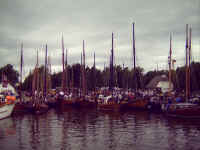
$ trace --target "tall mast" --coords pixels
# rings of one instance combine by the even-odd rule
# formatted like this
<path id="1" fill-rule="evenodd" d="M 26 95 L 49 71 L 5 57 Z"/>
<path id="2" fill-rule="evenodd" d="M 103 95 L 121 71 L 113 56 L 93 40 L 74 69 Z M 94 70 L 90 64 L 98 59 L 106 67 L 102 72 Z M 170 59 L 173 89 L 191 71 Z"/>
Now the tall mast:
<path id="1" fill-rule="evenodd" d="M 188 74 L 189 76 L 188 71 L 188 24 L 186 24 L 186 101 L 188 101 L 189 95 L 189 90 L 188 86 L 189 88 L 188 81 L 189 81 L 188 78 L 189 77 Z"/>
<path id="2" fill-rule="evenodd" d="M 95 56 L 95 51 L 94 54 L 94 68 L 96 68 Z"/>
<path id="3" fill-rule="evenodd" d="M 20 103 L 22 100 L 22 72 L 23 68 L 22 70 L 23 66 L 23 43 L 21 43 L 21 53 L 20 66 Z"/>
<path id="4" fill-rule="evenodd" d="M 133 79 L 135 86 L 134 88 L 137 89 L 138 85 L 138 78 L 136 70 L 136 57 L 135 44 L 135 32 L 134 27 L 135 23 L 131 24 L 133 25 L 133 68 L 134 74 L 133 75 Z"/>
<path id="5" fill-rule="evenodd" d="M 114 65 L 113 67 L 114 63 L 114 35 L 112 32 L 112 53 L 111 57 L 112 71 L 112 90 L 114 86 L 114 67 L 113 69 Z"/>
<path id="6" fill-rule="evenodd" d="M 168 61 L 169 65 L 169 89 L 170 91 L 172 87 L 170 86 L 172 86 L 171 83 L 172 82 L 171 79 L 172 81 L 171 76 L 171 64 L 172 60 L 171 62 L 172 58 L 171 60 L 172 52 L 172 47 L 171 43 L 172 39 L 171 32 L 170 34 L 170 48 L 169 59 L 169 63 Z"/>
<path id="7" fill-rule="evenodd" d="M 62 90 L 65 91 L 65 71 L 64 58 L 64 39 L 62 34 L 62 67 L 63 71 L 62 76 Z"/>
<path id="8" fill-rule="evenodd" d="M 39 98 L 38 100 L 39 94 L 39 77 L 40 79 L 39 73 L 39 69 L 38 56 L 38 50 L 37 53 L 37 61 L 36 74 L 36 89 L 37 93 L 36 98 L 35 100 L 37 105 L 39 102 Z"/>
<path id="9" fill-rule="evenodd" d="M 83 84 L 82 82 L 83 86 L 83 94 L 85 97 L 86 91 L 86 85 L 85 72 L 85 50 L 84 39 L 83 42 L 83 69 L 82 76 L 83 74 L 82 78 L 83 76 L 82 80 Z"/>
<path id="10" fill-rule="evenodd" d="M 82 96 L 83 87 L 82 83 L 83 73 L 83 67 L 82 63 L 83 65 L 82 60 L 82 51 L 81 54 L 81 63 L 80 70 L 81 68 L 80 72 L 81 70 L 80 79 L 80 96 Z"/>
<path id="11" fill-rule="evenodd" d="M 93 77 L 94 81 L 94 91 L 96 91 L 96 68 L 95 55 L 95 51 L 94 53 L 94 67 L 93 65 L 94 73 L 93 71 L 94 75 L 94 79 Z"/>
<path id="12" fill-rule="evenodd" d="M 35 82 L 35 87 L 34 92 L 36 91 L 36 96 L 35 93 L 34 94 L 34 103 L 38 104 L 36 103 L 38 103 L 38 99 L 35 97 L 38 97 L 39 92 L 38 94 L 39 90 L 39 62 L 38 53 L 38 49 L 37 52 L 37 61 L 35 70 L 34 74 L 35 78 L 34 84 Z"/>
<path id="13" fill-rule="evenodd" d="M 113 72 L 113 60 L 114 50 L 113 46 L 114 48 L 113 44 L 114 46 L 113 34 L 112 32 L 112 46 L 110 60 L 110 85 L 109 86 L 110 90 L 114 90 L 113 89 L 114 84 L 113 86 L 114 83 L 113 79 L 114 81 L 113 77 L 114 73 Z"/>
<path id="14" fill-rule="evenodd" d="M 189 59 L 188 62 L 189 63 L 188 66 L 188 95 L 190 98 L 190 72 L 191 58 L 191 42 L 192 38 L 191 40 L 192 36 L 192 30 L 193 29 L 189 28 L 189 42 L 188 55 L 189 55 L 188 58 Z"/>
<path id="15" fill-rule="evenodd" d="M 51 61 L 50 56 L 48 56 L 47 69 L 47 88 L 48 90 L 51 89 L 51 85 L 52 87 L 51 82 Z"/>
<path id="16" fill-rule="evenodd" d="M 47 88 L 47 45 L 46 43 L 45 52 L 45 61 L 44 74 L 44 93 L 43 94 L 44 98 L 46 98 Z"/>
<path id="17" fill-rule="evenodd" d="M 68 60 L 67 59 L 68 55 L 67 51 L 68 52 L 66 47 L 66 51 L 65 64 L 65 79 L 67 90 L 68 92 Z"/>
<path id="18" fill-rule="evenodd" d="M 134 26 L 134 22 L 133 24 L 133 61 L 134 65 L 133 63 L 134 67 L 134 71 L 136 67 L 135 54 L 136 56 L 135 51 L 135 37 Z"/>

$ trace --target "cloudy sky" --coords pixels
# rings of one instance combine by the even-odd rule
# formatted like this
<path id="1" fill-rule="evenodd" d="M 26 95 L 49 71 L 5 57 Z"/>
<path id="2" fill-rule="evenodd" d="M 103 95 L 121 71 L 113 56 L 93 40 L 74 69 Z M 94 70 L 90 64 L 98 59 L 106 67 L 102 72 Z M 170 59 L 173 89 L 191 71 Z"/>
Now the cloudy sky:
<path id="1" fill-rule="evenodd" d="M 147 71 L 157 69 L 167 69 L 167 59 L 169 52 L 169 36 L 172 32 L 172 42 L 173 58 L 177 60 L 175 66 L 179 66 L 184 64 L 185 50 L 185 29 L 187 23 L 192 29 L 192 50 L 193 60 L 200 61 L 200 0 L 110 0 L 23 0 L 0 0 L 0 18 L 1 22 L 0 29 L 0 67 L 9 63 L 14 65 L 17 70 L 19 68 L 20 44 L 24 43 L 24 70 L 25 74 L 31 70 L 35 65 L 36 61 L 36 49 L 39 49 L 40 64 L 44 64 L 44 45 L 47 43 L 53 71 L 57 71 L 61 70 L 61 37 L 63 33 L 65 46 L 68 50 L 68 60 L 69 64 L 80 63 L 80 57 L 82 49 L 82 41 L 85 40 L 86 62 L 88 66 L 92 66 L 93 62 L 93 54 L 96 53 L 96 63 L 98 68 L 102 69 L 105 63 L 108 67 L 111 44 L 111 39 L 112 31 L 114 34 L 114 46 L 115 64 L 124 65 L 131 68 L 133 64 L 132 61 L 132 23 L 135 22 L 136 54 L 137 65 L 143 68 Z"/>

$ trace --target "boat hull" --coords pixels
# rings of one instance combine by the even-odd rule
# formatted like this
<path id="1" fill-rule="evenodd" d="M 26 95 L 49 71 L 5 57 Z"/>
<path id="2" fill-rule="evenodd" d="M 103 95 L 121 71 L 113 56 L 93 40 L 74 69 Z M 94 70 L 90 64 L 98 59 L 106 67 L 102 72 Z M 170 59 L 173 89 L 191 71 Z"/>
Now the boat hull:
<path id="1" fill-rule="evenodd" d="M 140 109 L 144 110 L 147 109 L 148 101 L 149 100 L 132 100 L 134 101 L 129 101 L 126 106 L 128 109 Z"/>
<path id="2" fill-rule="evenodd" d="M 75 106 L 81 108 L 94 108 L 98 105 L 94 102 L 93 102 L 86 100 L 79 100 L 75 102 Z"/>
<path id="3" fill-rule="evenodd" d="M 179 105 L 178 104 L 176 105 L 167 106 L 169 107 L 164 111 L 166 116 L 171 117 L 179 118 L 190 119 L 200 119 L 200 106 L 196 105 L 192 106 L 192 104 L 187 105 L 189 104 L 187 104 L 183 105 L 185 104 Z"/>
<path id="4" fill-rule="evenodd" d="M 98 104 L 98 108 L 99 110 L 110 111 L 119 111 L 120 109 L 120 104 L 116 103 L 108 103 L 106 104 Z"/>
<path id="5" fill-rule="evenodd" d="M 11 103 L 13 104 L 5 104 L 4 106 L 4 103 L 1 107 L 0 105 L 0 119 L 3 119 L 8 117 L 11 116 L 12 113 L 15 105 L 15 103 Z"/>
<path id="6" fill-rule="evenodd" d="M 27 113 L 29 111 L 26 107 L 26 105 L 29 105 L 26 103 L 22 103 L 18 102 L 17 104 L 16 102 L 13 112 L 15 114 Z"/>
<path id="7" fill-rule="evenodd" d="M 38 107 L 40 108 L 35 108 L 35 109 L 33 113 L 37 115 L 44 114 L 45 113 L 49 110 L 48 105 L 44 106 L 45 105 Z"/>

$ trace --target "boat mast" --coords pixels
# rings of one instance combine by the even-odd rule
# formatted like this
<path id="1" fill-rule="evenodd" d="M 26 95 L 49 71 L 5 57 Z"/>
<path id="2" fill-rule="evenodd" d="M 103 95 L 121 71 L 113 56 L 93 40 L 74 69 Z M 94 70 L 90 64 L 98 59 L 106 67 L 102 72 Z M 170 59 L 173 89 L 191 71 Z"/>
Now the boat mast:
<path id="1" fill-rule="evenodd" d="M 51 63 L 50 56 L 46 57 L 48 58 L 47 61 L 47 85 L 46 83 L 47 87 L 47 94 L 51 88 L 52 84 L 51 83 Z"/>
<path id="2" fill-rule="evenodd" d="M 67 89 L 67 93 L 68 91 L 68 63 L 67 59 L 68 55 L 67 52 L 68 52 L 66 47 L 66 52 L 65 56 L 66 54 L 65 59 L 65 81 Z"/>
<path id="3" fill-rule="evenodd" d="M 134 22 L 133 24 L 133 59 L 134 65 L 133 63 L 134 67 L 134 71 L 136 67 L 135 53 L 135 37 L 134 26 Z"/>
<path id="4" fill-rule="evenodd" d="M 110 60 L 110 83 L 109 88 L 112 92 L 113 90 L 113 85 L 114 87 L 113 83 L 114 85 L 113 77 L 114 73 L 113 75 L 113 62 L 114 48 L 113 47 L 114 43 L 113 36 L 113 32 L 112 34 L 112 46 Z"/>
<path id="5" fill-rule="evenodd" d="M 189 63 L 188 67 L 189 65 L 188 70 L 188 95 L 190 98 L 190 72 L 191 58 L 191 40 L 192 36 L 191 38 L 192 34 L 192 30 L 193 29 L 189 28 L 189 50 L 188 48 L 189 52 L 188 51 L 189 55 L 189 62 L 187 63 Z"/>
<path id="6" fill-rule="evenodd" d="M 44 91 L 43 95 L 44 99 L 46 98 L 47 90 L 47 45 L 46 43 L 45 56 L 45 60 L 44 73 Z"/>
<path id="7" fill-rule="evenodd" d="M 65 71 L 64 58 L 64 43 L 63 34 L 62 37 L 62 67 L 63 71 L 62 76 L 62 89 L 64 93 L 65 90 Z"/>
<path id="8" fill-rule="evenodd" d="M 82 60 L 82 51 L 81 54 L 81 61 L 80 72 L 81 70 L 80 79 L 80 98 L 82 95 L 83 87 L 82 83 L 83 73 L 83 68 L 82 63 L 83 65 Z"/>
<path id="9" fill-rule="evenodd" d="M 23 43 L 21 43 L 21 53 L 20 66 L 20 93 L 19 91 L 20 95 L 20 104 L 22 101 L 22 73 L 23 69 L 22 71 L 23 65 Z"/>
<path id="10" fill-rule="evenodd" d="M 82 76 L 82 80 L 83 84 L 82 82 L 83 88 L 83 94 L 85 97 L 86 93 L 86 85 L 85 72 L 85 50 L 84 39 L 83 41 L 83 65 Z"/>
<path id="11" fill-rule="evenodd" d="M 133 73 L 133 78 L 135 85 L 134 87 L 136 91 L 138 87 L 138 85 L 137 81 L 138 81 L 137 77 L 136 66 L 136 57 L 135 44 L 135 34 L 134 27 L 135 23 L 132 24 L 133 28 L 133 46 L 132 44 L 133 48 L 133 68 L 134 66 L 133 70 L 134 74 Z"/>
<path id="12" fill-rule="evenodd" d="M 189 55 L 188 57 L 188 47 L 189 49 L 188 42 L 188 24 L 186 24 L 186 101 L 188 101 L 189 95 L 189 84 L 188 86 L 189 82 L 189 79 L 188 81 L 189 78 L 188 79 L 189 76 L 189 70 L 188 72 L 189 68 L 188 63 L 189 65 L 188 59 Z"/>
<path id="13" fill-rule="evenodd" d="M 94 92 L 96 92 L 96 68 L 95 55 L 95 51 L 94 53 L 94 63 L 93 68 L 94 70 L 93 74 L 94 72 L 94 79 L 93 77 L 94 81 Z"/>
<path id="14" fill-rule="evenodd" d="M 172 82 L 171 84 L 172 80 L 172 77 L 171 70 L 172 72 L 171 68 L 171 64 L 172 60 L 171 62 L 172 58 L 171 60 L 172 52 L 172 44 L 171 46 L 172 42 L 171 44 L 172 39 L 171 32 L 170 35 L 170 47 L 169 60 L 168 59 L 169 63 L 168 61 L 169 67 L 169 89 L 171 92 L 172 86 Z"/>
<path id="15" fill-rule="evenodd" d="M 39 64 L 38 53 L 38 49 L 37 52 L 37 61 L 34 75 L 35 77 L 35 82 L 34 80 L 35 84 L 35 89 L 36 93 L 34 93 L 34 102 L 37 106 L 38 102 L 39 92 Z"/>

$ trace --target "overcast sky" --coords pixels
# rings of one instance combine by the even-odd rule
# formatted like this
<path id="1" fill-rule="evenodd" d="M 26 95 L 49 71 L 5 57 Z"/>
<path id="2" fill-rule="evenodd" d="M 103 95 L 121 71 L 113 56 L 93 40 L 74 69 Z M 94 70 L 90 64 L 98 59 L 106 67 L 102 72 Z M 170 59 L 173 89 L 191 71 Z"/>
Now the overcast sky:
<path id="1" fill-rule="evenodd" d="M 61 70 L 61 37 L 63 33 L 65 46 L 68 50 L 68 60 L 69 64 L 80 63 L 80 59 L 82 48 L 82 43 L 85 39 L 86 63 L 89 67 L 93 65 L 93 54 L 96 53 L 96 63 L 97 67 L 102 69 L 104 65 L 108 66 L 111 47 L 111 39 L 112 31 L 114 34 L 114 46 L 115 64 L 119 66 L 123 64 L 131 68 L 133 66 L 132 59 L 132 23 L 135 22 L 136 54 L 136 65 L 143 68 L 147 71 L 157 69 L 167 69 L 167 62 L 169 51 L 169 41 L 170 33 L 172 33 L 172 57 L 177 60 L 175 66 L 179 66 L 184 64 L 185 52 L 185 30 L 187 23 L 192 29 L 192 53 L 194 61 L 200 61 L 200 0 L 97 0 L 9 0 L 0 0 L 0 19 L 1 23 L 0 28 L 0 67 L 9 63 L 14 65 L 17 70 L 19 68 L 20 44 L 24 43 L 24 70 L 26 75 L 35 65 L 36 61 L 36 49 L 39 49 L 40 64 L 44 64 L 44 45 L 47 43 L 53 71 L 57 71 Z"/>

